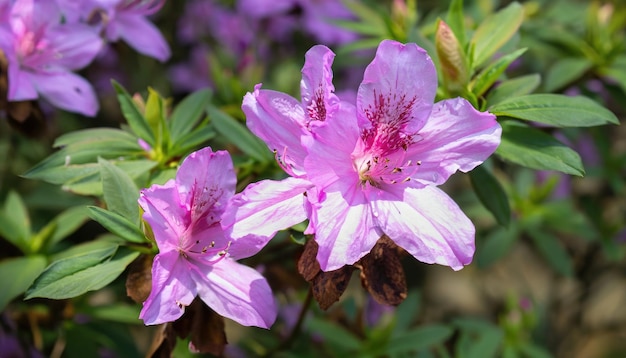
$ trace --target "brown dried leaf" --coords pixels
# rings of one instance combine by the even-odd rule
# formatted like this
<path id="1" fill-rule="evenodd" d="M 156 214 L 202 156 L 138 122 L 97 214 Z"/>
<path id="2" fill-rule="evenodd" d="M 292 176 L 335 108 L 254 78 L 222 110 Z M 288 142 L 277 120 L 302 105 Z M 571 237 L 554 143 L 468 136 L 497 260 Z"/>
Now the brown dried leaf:
<path id="1" fill-rule="evenodd" d="M 126 281 L 126 287 L 127 295 L 134 301 L 138 303 L 144 302 L 150 294 L 152 281 L 151 271 L 152 265 L 152 257 L 148 255 L 142 254 L 134 261 L 129 266 L 129 270 Z"/>
<path id="2" fill-rule="evenodd" d="M 311 239 L 305 243 L 303 252 L 298 261 L 297 267 L 299 272 L 304 278 L 307 282 L 311 282 L 316 276 L 320 271 L 320 266 L 316 258 L 319 246 L 315 240 Z"/>
<path id="3" fill-rule="evenodd" d="M 390 305 L 399 305 L 407 296 L 407 287 L 405 275 L 400 259 L 401 251 L 395 243 L 384 234 L 378 241 L 372 250 L 364 257 L 360 260 L 362 285 L 368 290 L 372 296 L 378 303 Z"/>
<path id="4" fill-rule="evenodd" d="M 196 353 L 209 353 L 216 356 L 220 356 L 223 354 L 227 341 L 224 329 L 224 319 L 210 308 L 202 301 L 197 297 L 186 309 L 182 317 L 173 323 L 174 330 L 180 339 L 191 335 L 189 349 Z"/>
<path id="5" fill-rule="evenodd" d="M 146 355 L 146 357 L 155 358 L 167 358 L 171 357 L 176 344 L 176 336 L 173 327 L 169 322 L 158 327 L 158 330 L 153 339 L 151 346 Z"/>
<path id="6" fill-rule="evenodd" d="M 355 267 L 349 266 L 344 266 L 337 270 L 325 272 L 321 271 L 316 275 L 311 283 L 312 287 L 313 296 L 322 310 L 328 309 L 334 302 L 338 301 L 341 296 L 347 287 L 353 271 Z"/>

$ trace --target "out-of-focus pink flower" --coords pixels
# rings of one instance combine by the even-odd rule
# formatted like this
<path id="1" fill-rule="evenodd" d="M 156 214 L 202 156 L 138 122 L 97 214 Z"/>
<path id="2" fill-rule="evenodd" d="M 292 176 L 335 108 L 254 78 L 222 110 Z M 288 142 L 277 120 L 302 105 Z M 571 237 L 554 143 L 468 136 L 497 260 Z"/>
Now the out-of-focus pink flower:
<path id="1" fill-rule="evenodd" d="M 83 78 L 71 72 L 87 66 L 96 56 L 102 47 L 102 42 L 97 34 L 85 24 L 69 23 L 61 24 L 61 15 L 55 2 L 42 0 L 16 0 L 11 7 L 9 21 L 0 32 L 0 46 L 8 61 L 8 80 L 9 84 L 8 101 L 34 100 L 40 95 L 57 107 L 90 116 L 95 115 L 98 109 L 98 101 L 90 84 Z"/>
<path id="2" fill-rule="evenodd" d="M 331 65 L 334 55 L 327 47 L 317 45 L 308 52 L 302 72 L 302 103 L 283 93 L 258 88 L 245 96 L 243 106 L 249 129 L 266 142 L 275 153 L 286 172 L 292 176 L 280 182 L 264 181 L 251 185 L 235 197 L 231 229 L 234 237 L 242 237 L 254 233 L 265 238 L 306 218 L 310 220 L 306 233 L 314 233 L 319 247 L 317 258 L 322 270 L 329 271 L 354 263 L 368 253 L 382 235 L 386 235 L 421 262 L 443 264 L 457 270 L 470 263 L 473 257 L 475 228 L 455 202 L 437 187 L 458 170 L 466 172 L 480 164 L 495 151 L 500 142 L 501 128 L 492 114 L 476 111 L 468 101 L 459 98 L 433 103 L 437 86 L 437 75 L 432 61 L 425 51 L 414 44 L 405 45 L 387 40 L 380 43 L 374 59 L 367 68 L 357 94 L 356 106 L 339 100 L 333 93 Z M 257 246 L 265 245 L 260 239 Z"/>
<path id="3" fill-rule="evenodd" d="M 189 155 L 182 164 L 175 178 L 162 185 L 156 185 L 141 191 L 139 202 L 144 211 L 143 219 L 152 227 L 159 252 L 154 259 L 152 271 L 152 289 L 139 316 L 149 325 L 173 321 L 179 318 L 197 295 L 214 311 L 241 324 L 268 328 L 275 320 L 277 313 L 271 290 L 266 280 L 255 270 L 236 262 L 238 252 L 247 250 L 245 240 L 230 241 L 221 226 L 222 215 L 235 190 L 236 178 L 229 154 L 224 151 L 214 152 L 208 147 Z"/>

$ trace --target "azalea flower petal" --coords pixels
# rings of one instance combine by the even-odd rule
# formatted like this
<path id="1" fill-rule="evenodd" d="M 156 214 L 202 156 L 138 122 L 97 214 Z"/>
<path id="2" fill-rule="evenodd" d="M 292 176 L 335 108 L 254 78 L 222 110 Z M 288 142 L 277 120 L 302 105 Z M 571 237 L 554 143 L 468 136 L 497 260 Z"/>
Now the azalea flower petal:
<path id="1" fill-rule="evenodd" d="M 179 240 L 183 235 L 188 225 L 187 211 L 185 207 L 181 205 L 179 195 L 174 180 L 170 180 L 164 185 L 154 185 L 147 189 L 141 190 L 138 202 L 144 211 L 143 218 L 151 226 L 158 247 L 161 252 L 176 251 Z"/>
<path id="2" fill-rule="evenodd" d="M 77 112 L 87 116 L 95 116 L 99 108 L 98 100 L 94 91 L 90 83 L 83 78 L 71 72 L 57 72 L 53 73 L 32 73 L 31 77 L 39 93 L 47 100 L 55 106 L 68 111 Z"/>
<path id="3" fill-rule="evenodd" d="M 230 256 L 236 259 L 252 256 L 262 249 L 267 243 L 278 231 L 286 229 L 303 221 L 307 218 L 305 193 L 312 185 L 309 181 L 297 178 L 288 178 L 280 181 L 265 180 L 248 185 L 244 191 L 234 196 L 230 206 L 224 214 L 222 224 L 233 239 L 237 239 L 231 244 L 229 251 Z"/>
<path id="4" fill-rule="evenodd" d="M 371 208 L 376 221 L 384 233 L 418 260 L 430 264 L 434 263 L 449 266 L 455 270 L 459 270 L 471 262 L 475 249 L 474 239 L 475 229 L 472 223 L 451 198 L 437 187 L 429 186 L 420 189 L 406 188 L 402 194 L 380 191 L 378 198 L 371 198 Z"/>
<path id="5" fill-rule="evenodd" d="M 8 85 L 9 87 L 7 97 L 8 101 L 15 101 L 32 100 L 38 98 L 38 94 L 32 80 L 30 72 L 22 70 L 16 60 L 15 62 L 11 61 L 8 65 Z"/>
<path id="6" fill-rule="evenodd" d="M 307 112 L 308 120 L 315 120 L 324 121 L 334 113 L 338 109 L 339 103 L 337 96 L 333 93 L 335 89 L 332 83 L 333 74 L 331 67 L 335 55 L 328 47 L 321 45 L 317 45 L 308 50 L 305 56 L 305 63 L 302 69 L 301 91 L 302 103 Z"/>
<path id="7" fill-rule="evenodd" d="M 439 101 L 434 107 L 431 116 L 419 133 L 421 140 L 409 147 L 407 157 L 412 158 L 414 163 L 421 163 L 413 178 L 424 182 L 438 185 L 443 183 L 455 172 L 459 170 L 466 172 L 481 164 L 485 160 L 495 151 L 500 142 L 501 128 L 493 115 L 487 112 L 479 112 L 467 101 L 461 98 Z"/>
<path id="8" fill-rule="evenodd" d="M 176 251 L 170 251 L 155 256 L 152 269 L 152 288 L 149 296 L 144 303 L 139 318 L 144 320 L 145 325 L 154 325 L 174 321 L 181 317 L 184 312 L 184 307 L 190 305 L 197 294 L 196 284 L 189 273 L 190 268 L 186 261 L 180 259 L 180 254 Z"/>
<path id="9" fill-rule="evenodd" d="M 342 192 L 337 191 L 326 193 L 318 203 L 313 203 L 314 209 L 314 214 L 311 218 L 315 226 L 315 239 L 319 245 L 317 259 L 323 271 L 330 271 L 338 269 L 345 265 L 353 264 L 370 251 L 382 234 L 377 228 L 373 220 L 372 213 L 363 192 L 358 187 L 354 187 L 352 191 Z"/>
<path id="10" fill-rule="evenodd" d="M 304 162 L 307 178 L 322 190 L 335 183 L 350 186 L 359 180 L 358 175 L 353 163 L 352 155 L 360 140 L 360 131 L 356 124 L 356 110 L 354 106 L 346 102 L 341 102 L 341 106 L 336 114 L 326 122 L 326 125 L 315 128 L 312 136 L 302 138 L 302 144 L 306 149 L 308 154 Z M 342 190 L 340 187 L 333 190 Z"/>
<path id="11" fill-rule="evenodd" d="M 230 155 L 225 151 L 213 152 L 209 146 L 191 154 L 183 161 L 176 175 L 176 183 L 181 201 L 191 213 L 192 225 L 211 225 L 219 221 L 221 215 L 226 208 L 228 202 L 234 193 L 236 185 L 236 177 Z M 202 223 L 197 222 L 202 219 Z"/>
<path id="12" fill-rule="evenodd" d="M 397 122 L 405 133 L 414 133 L 424 125 L 432 108 L 437 88 L 437 74 L 432 61 L 426 51 L 411 43 L 405 45 L 395 41 L 385 40 L 380 43 L 374 59 L 366 69 L 363 81 L 359 88 L 357 96 L 357 104 L 360 128 L 369 128 L 372 124 L 383 123 L 387 125 L 393 125 Z"/>
<path id="13" fill-rule="evenodd" d="M 233 320 L 243 325 L 269 328 L 276 319 L 277 310 L 271 289 L 263 276 L 255 270 L 230 259 L 226 258 L 213 265 L 205 266 L 208 270 L 205 276 L 201 276 L 197 270 L 192 273 L 198 285 L 199 296 L 209 307 L 222 316 Z"/>
<path id="14" fill-rule="evenodd" d="M 171 55 L 171 51 L 167 42 L 157 27 L 141 15 L 118 13 L 114 20 L 115 29 L 119 36 L 133 48 L 140 53 L 155 58 L 164 63 Z"/>
<path id="15" fill-rule="evenodd" d="M 242 108 L 246 116 L 248 128 L 268 145 L 269 149 L 276 153 L 277 158 L 283 165 L 283 169 L 292 176 L 299 176 L 303 174 L 302 169 L 304 158 L 307 152 L 302 148 L 300 140 L 301 136 L 307 134 L 304 111 L 300 103 L 294 98 L 283 93 L 269 90 L 261 90 L 261 84 L 255 86 L 254 93 L 248 93 L 244 96 Z"/>
<path id="16" fill-rule="evenodd" d="M 89 26 L 82 24 L 76 23 L 74 24 L 67 24 L 51 28 L 47 37 L 53 42 L 51 45 L 55 50 L 58 56 L 54 58 L 54 63 L 59 66 L 69 70 L 78 70 L 90 64 L 102 50 L 104 43 L 97 32 Z"/>

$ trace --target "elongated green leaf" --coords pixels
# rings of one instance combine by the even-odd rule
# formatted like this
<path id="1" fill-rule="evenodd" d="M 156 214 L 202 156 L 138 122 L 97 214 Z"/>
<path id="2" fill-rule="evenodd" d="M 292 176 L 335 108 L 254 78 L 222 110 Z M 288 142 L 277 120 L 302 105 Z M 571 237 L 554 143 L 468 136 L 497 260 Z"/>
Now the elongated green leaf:
<path id="1" fill-rule="evenodd" d="M 96 306 L 91 306 L 87 307 L 84 313 L 94 318 L 95 318 L 112 322 L 117 322 L 127 324 L 142 324 L 142 322 L 139 318 L 140 311 L 141 309 L 139 305 L 115 304 L 116 305 Z"/>
<path id="2" fill-rule="evenodd" d="M 541 79 L 540 75 L 536 74 L 529 75 L 507 80 L 504 81 L 490 91 L 487 97 L 487 103 L 491 106 L 509 98 L 517 97 L 529 94 L 535 90 L 539 86 Z"/>
<path id="3" fill-rule="evenodd" d="M 58 266 L 49 266 L 35 282 L 35 283 L 27 292 L 27 299 L 38 297 L 42 297 L 54 299 L 65 299 L 75 297 L 90 291 L 97 290 L 107 285 L 117 278 L 125 269 L 139 254 L 124 248 L 120 248 L 113 257 L 109 260 L 95 264 L 85 265 L 86 259 L 79 262 L 65 262 L 66 265 L 65 270 L 60 270 Z"/>
<path id="4" fill-rule="evenodd" d="M 236 120 L 213 106 L 209 106 L 208 110 L 211 121 L 217 131 L 221 134 L 225 136 L 228 140 L 234 144 L 246 154 L 262 162 L 273 160 L 273 157 L 263 142 L 252 134 L 248 129 Z"/>
<path id="5" fill-rule="evenodd" d="M 89 217 L 96 221 L 112 233 L 128 241 L 139 243 L 146 243 L 146 238 L 142 231 L 134 224 L 121 215 L 108 210 L 93 206 L 88 207 L 89 213 Z"/>
<path id="6" fill-rule="evenodd" d="M 24 242 L 30 238 L 31 234 L 31 224 L 29 215 L 26 206 L 18 193 L 13 190 L 9 192 L 4 205 L 4 213 L 1 213 L 7 221 L 11 223 L 11 227 L 14 231 L 11 236 L 6 239 Z"/>
<path id="7" fill-rule="evenodd" d="M 463 48 L 465 47 L 466 41 L 465 21 L 463 9 L 463 0 L 453 0 L 450 4 L 446 18 L 446 22 L 451 29 L 454 33 L 457 39 Z"/>
<path id="8" fill-rule="evenodd" d="M 124 117 L 132 130 L 137 136 L 145 140 L 150 146 L 155 147 L 155 138 L 147 121 L 129 94 L 120 84 L 113 80 L 112 83 L 117 93 L 117 97 Z"/>
<path id="9" fill-rule="evenodd" d="M 616 82 L 626 94 L 626 55 L 621 55 L 616 57 L 615 61 L 609 66 L 600 70 L 601 76 L 607 77 Z"/>
<path id="10" fill-rule="evenodd" d="M 524 13 L 523 8 L 518 2 L 513 2 L 505 8 L 487 17 L 480 25 L 475 32 L 470 42 L 471 46 L 474 46 L 473 68 L 479 67 L 487 61 L 493 55 L 516 33 L 524 18 Z"/>
<path id="11" fill-rule="evenodd" d="M 545 81 L 545 88 L 547 92 L 553 92 L 573 82 L 585 74 L 594 64 L 589 59 L 582 57 L 579 58 L 567 58 L 561 59 L 554 63 L 547 74 Z"/>
<path id="12" fill-rule="evenodd" d="M 544 258 L 556 271 L 565 276 L 571 277 L 573 275 L 574 271 L 573 263 L 571 258 L 557 237 L 540 229 L 532 228 L 528 230 L 528 235 L 532 238 L 535 245 Z"/>
<path id="13" fill-rule="evenodd" d="M 453 331 L 450 327 L 442 325 L 430 325 L 417 328 L 400 335 L 400 334 L 390 340 L 386 352 L 388 354 L 395 354 L 421 351 L 419 350 L 427 349 L 435 345 L 443 343 L 452 335 Z"/>
<path id="14" fill-rule="evenodd" d="M 512 62 L 521 56 L 527 49 L 523 48 L 502 57 L 488 66 L 477 75 L 471 85 L 473 93 L 477 96 L 481 96 L 493 85 L 509 66 Z"/>
<path id="15" fill-rule="evenodd" d="M 347 1 L 345 0 L 341 2 L 357 17 L 361 20 L 360 22 L 369 24 L 373 28 L 377 29 L 381 34 L 388 27 L 384 19 L 381 15 L 381 12 L 375 10 L 376 9 L 361 2 L 353 1 Z"/>
<path id="16" fill-rule="evenodd" d="M 129 133 L 120 129 L 114 128 L 94 128 L 88 129 L 79 130 L 67 133 L 57 138 L 54 143 L 53 147 L 59 147 L 81 143 L 103 142 L 101 141 L 109 142 L 113 141 L 118 142 L 126 142 L 132 145 L 137 143 L 137 137 L 136 137 Z"/>
<path id="17" fill-rule="evenodd" d="M 502 227 L 497 228 L 487 236 L 483 244 L 479 246 L 476 252 L 476 263 L 481 268 L 487 268 L 506 255 L 510 251 L 518 236 L 519 231 L 516 225 L 512 224 L 508 228 Z"/>
<path id="18" fill-rule="evenodd" d="M 46 258 L 43 256 L 36 255 L 31 256 L 7 259 L 0 261 L 0 277 L 4 277 L 2 288 L 0 291 L 0 311 L 4 311 L 4 309 L 9 302 L 16 297 L 25 292 L 35 279 L 44 269 L 46 265 Z"/>
<path id="19" fill-rule="evenodd" d="M 196 148 L 211 139 L 216 135 L 215 131 L 212 127 L 208 126 L 203 126 L 196 129 L 180 138 L 176 146 L 168 154 L 171 156 L 181 156 Z"/>
<path id="20" fill-rule="evenodd" d="M 87 211 L 85 206 L 76 206 L 65 210 L 54 218 L 51 222 L 56 225 L 53 233 L 45 244 L 48 249 L 68 236 L 85 223 L 88 218 L 87 215 Z"/>
<path id="21" fill-rule="evenodd" d="M 313 317 L 308 322 L 308 326 L 310 330 L 320 335 L 328 342 L 350 351 L 357 351 L 361 346 L 361 341 L 350 332 L 334 323 Z"/>
<path id="22" fill-rule="evenodd" d="M 508 226 L 510 222 L 511 212 L 508 198 L 506 193 L 498 181 L 491 172 L 486 169 L 481 165 L 472 170 L 469 174 L 472 186 L 478 197 L 482 203 L 494 216 L 500 225 L 504 226 Z"/>
<path id="23" fill-rule="evenodd" d="M 139 224 L 139 211 L 137 202 L 139 195 L 139 190 L 134 182 L 127 173 L 105 160 L 99 159 L 99 163 L 101 167 L 102 186 L 104 199 L 107 205 L 108 209 L 124 217 L 132 223 Z"/>
<path id="24" fill-rule="evenodd" d="M 549 135 L 537 129 L 533 128 L 516 125 L 504 122 L 502 125 L 503 131 L 501 143 L 495 153 L 503 159 L 532 169 L 547 170 L 556 170 L 568 174 L 580 176 L 584 176 L 584 170 L 582 162 L 579 155 L 574 151 Z"/>
<path id="25" fill-rule="evenodd" d="M 68 184 L 83 179 L 89 179 L 100 182 L 100 165 L 96 162 L 93 163 L 61 165 L 40 170 L 32 176 L 36 178 L 54 184 Z M 154 168 L 159 163 L 149 160 L 108 160 L 113 164 L 120 168 L 132 178 L 136 178 Z"/>
<path id="26" fill-rule="evenodd" d="M 170 117 L 170 130 L 171 140 L 173 144 L 178 145 L 178 140 L 190 133 L 201 118 L 207 106 L 210 102 L 212 94 L 211 90 L 207 88 L 193 93 L 184 98 L 174 109 Z"/>
<path id="27" fill-rule="evenodd" d="M 619 122 L 616 116 L 609 110 L 589 98 L 579 96 L 575 97 L 571 97 L 557 94 L 531 94 L 529 95 L 512 98 L 503 101 L 491 107 L 489 111 L 497 116 L 504 116 L 533 121 L 559 127 L 587 127 L 607 124 L 609 123 L 618 124 Z"/>

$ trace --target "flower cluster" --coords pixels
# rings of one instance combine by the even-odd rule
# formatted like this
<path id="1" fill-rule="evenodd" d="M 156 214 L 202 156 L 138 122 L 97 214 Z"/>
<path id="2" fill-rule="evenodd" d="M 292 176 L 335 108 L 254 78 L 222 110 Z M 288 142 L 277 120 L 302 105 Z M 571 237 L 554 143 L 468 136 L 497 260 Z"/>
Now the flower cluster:
<path id="1" fill-rule="evenodd" d="M 94 117 L 100 107 L 95 93 L 90 83 L 73 72 L 89 65 L 100 53 L 106 41 L 115 41 L 122 39 L 139 52 L 163 61 L 170 56 L 169 47 L 156 27 L 144 17 L 153 13 L 161 7 L 163 1 L 117 0 L 113 1 L 91 0 L 80 1 L 66 0 L 5 0 L 0 3 L 0 47 L 8 63 L 8 101 L 18 101 L 33 100 L 42 97 L 58 108 Z"/>

